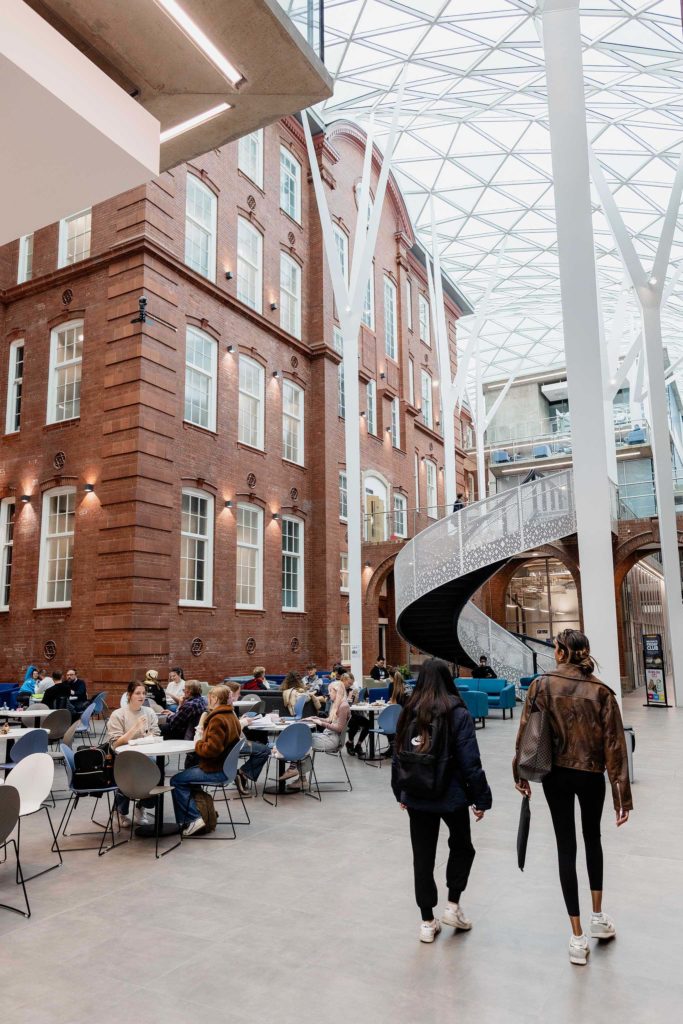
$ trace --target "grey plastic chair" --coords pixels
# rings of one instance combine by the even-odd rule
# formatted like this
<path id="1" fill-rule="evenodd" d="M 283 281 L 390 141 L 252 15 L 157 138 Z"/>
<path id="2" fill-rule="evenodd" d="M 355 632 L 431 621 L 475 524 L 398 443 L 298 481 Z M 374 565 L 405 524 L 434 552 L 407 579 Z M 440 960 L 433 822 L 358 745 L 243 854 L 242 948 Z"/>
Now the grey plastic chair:
<path id="1" fill-rule="evenodd" d="M 155 847 L 155 857 L 164 856 L 182 843 L 182 832 L 178 829 L 179 841 L 159 854 L 159 840 L 163 823 L 162 803 L 164 794 L 172 792 L 172 786 L 159 785 L 159 769 L 155 762 L 145 755 L 136 751 L 124 751 L 114 757 L 114 777 L 116 785 L 120 792 L 136 804 L 146 799 L 154 798 L 156 802 Z M 129 840 L 132 840 L 134 828 L 134 812 L 131 816 L 131 824 Z M 113 807 L 110 821 L 115 812 Z"/>
<path id="2" fill-rule="evenodd" d="M 225 781 L 221 783 L 203 783 L 201 788 L 214 790 L 214 800 L 218 790 L 221 791 L 228 815 L 228 821 L 217 824 L 217 830 L 224 824 L 232 829 L 232 836 L 212 835 L 196 835 L 196 839 L 225 840 L 231 840 L 237 837 L 235 825 L 244 824 L 251 824 L 248 812 L 241 794 L 238 789 L 238 794 L 247 819 L 243 821 L 235 821 L 232 816 L 229 797 L 225 789 L 234 783 L 238 768 L 240 755 L 247 740 L 242 736 L 239 741 L 232 747 L 225 759 L 223 769 Z"/>
<path id="3" fill-rule="evenodd" d="M 241 700 L 249 700 L 251 704 L 247 707 L 246 705 L 239 709 L 243 713 L 253 712 L 259 714 L 263 714 L 265 711 L 265 701 L 259 698 L 254 698 L 253 702 L 249 696 L 245 696 Z"/>
<path id="4" fill-rule="evenodd" d="M 1 785 L 0 790 L 0 848 L 6 849 L 8 845 L 13 847 L 16 861 L 16 876 L 22 887 L 26 911 L 8 904 L 0 903 L 0 907 L 29 918 L 31 913 L 28 899 L 16 841 L 9 838 L 18 824 L 20 811 L 20 796 L 18 790 L 10 785 Z"/>
<path id="5" fill-rule="evenodd" d="M 80 719 L 71 724 L 62 737 L 61 744 L 66 746 L 73 750 L 73 746 L 75 735 L 80 724 Z"/>
<path id="6" fill-rule="evenodd" d="M 54 710 L 54 711 L 43 719 L 42 727 L 48 731 L 48 742 L 53 743 L 62 740 L 71 723 L 71 712 L 66 709 Z"/>

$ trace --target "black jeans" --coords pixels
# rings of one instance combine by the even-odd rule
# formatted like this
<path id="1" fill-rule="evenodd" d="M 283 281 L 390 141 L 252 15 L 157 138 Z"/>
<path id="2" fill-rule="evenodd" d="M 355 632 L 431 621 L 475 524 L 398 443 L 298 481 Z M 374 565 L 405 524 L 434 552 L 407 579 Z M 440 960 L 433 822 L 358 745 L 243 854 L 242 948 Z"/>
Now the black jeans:
<path id="1" fill-rule="evenodd" d="M 360 745 L 365 741 L 370 729 L 370 722 L 368 717 L 361 713 L 352 711 L 349 722 L 348 729 L 348 739 L 353 744 L 355 740 L 356 745 Z M 355 739 L 356 735 L 358 736 L 357 742 Z"/>
<path id="2" fill-rule="evenodd" d="M 448 900 L 459 903 L 461 892 L 465 889 L 475 855 L 475 851 L 471 841 L 469 808 L 465 807 L 452 812 L 438 813 L 408 808 L 413 855 L 415 895 L 423 920 L 433 920 L 433 909 L 437 902 L 438 896 L 434 876 L 434 870 L 440 825 L 442 818 L 449 830 L 449 855 L 446 871 Z"/>
<path id="3" fill-rule="evenodd" d="M 603 891 L 603 855 L 601 841 L 600 824 L 605 797 L 605 779 L 603 773 L 556 767 L 543 779 L 543 788 L 552 818 L 557 844 L 560 880 L 568 915 L 577 918 L 580 913 L 576 867 L 577 841 L 575 821 L 575 796 L 579 802 L 589 882 L 591 891 Z"/>

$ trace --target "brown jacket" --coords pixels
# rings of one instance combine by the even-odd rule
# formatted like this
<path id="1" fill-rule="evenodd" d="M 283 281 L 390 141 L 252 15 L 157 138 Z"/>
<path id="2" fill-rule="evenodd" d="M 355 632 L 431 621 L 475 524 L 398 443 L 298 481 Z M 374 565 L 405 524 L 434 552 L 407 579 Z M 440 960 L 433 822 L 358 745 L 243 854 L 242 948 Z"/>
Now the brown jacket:
<path id="1" fill-rule="evenodd" d="M 529 716 L 534 697 L 538 708 L 549 713 L 554 744 L 553 764 L 560 767 L 600 773 L 606 770 L 611 784 L 615 809 L 631 810 L 633 806 L 628 771 L 627 754 L 621 714 L 613 691 L 594 676 L 584 677 L 576 665 L 562 664 L 554 671 L 534 681 L 529 688 L 519 727 L 513 764 L 513 777 L 518 781 L 517 762 L 521 737 Z"/>
<path id="2" fill-rule="evenodd" d="M 210 773 L 222 771 L 226 756 L 240 737 L 241 733 L 241 727 L 233 708 L 227 705 L 219 705 L 209 712 L 204 722 L 202 739 L 196 742 L 195 749 L 199 757 L 199 767 L 204 771 Z"/>

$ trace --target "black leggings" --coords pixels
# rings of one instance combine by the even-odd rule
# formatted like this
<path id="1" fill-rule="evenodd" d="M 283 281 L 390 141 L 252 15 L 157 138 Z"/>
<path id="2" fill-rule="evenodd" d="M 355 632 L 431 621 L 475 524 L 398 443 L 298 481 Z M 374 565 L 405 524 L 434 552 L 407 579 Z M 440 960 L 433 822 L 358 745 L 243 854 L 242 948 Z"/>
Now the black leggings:
<path id="1" fill-rule="evenodd" d="M 438 896 L 434 876 L 434 870 L 440 825 L 442 818 L 449 830 L 449 855 L 446 872 L 449 902 L 459 903 L 461 892 L 465 889 L 475 854 L 471 840 L 469 808 L 465 807 L 451 812 L 439 813 L 409 809 L 410 833 L 413 853 L 415 896 L 423 920 L 431 921 Z"/>
<path id="2" fill-rule="evenodd" d="M 601 841 L 600 824 L 605 797 L 605 779 L 602 773 L 555 767 L 543 781 L 543 788 L 552 818 L 557 844 L 560 880 L 568 915 L 574 918 L 580 915 L 576 867 L 577 841 L 575 822 L 575 796 L 579 800 L 589 882 L 591 891 L 603 891 L 603 855 Z"/>
<path id="3" fill-rule="evenodd" d="M 365 740 L 370 730 L 370 722 L 367 716 L 360 713 L 356 713 L 352 712 L 349 723 L 348 730 L 348 736 L 349 740 L 352 744 L 361 745 Z M 356 735 L 359 735 L 356 741 Z"/>

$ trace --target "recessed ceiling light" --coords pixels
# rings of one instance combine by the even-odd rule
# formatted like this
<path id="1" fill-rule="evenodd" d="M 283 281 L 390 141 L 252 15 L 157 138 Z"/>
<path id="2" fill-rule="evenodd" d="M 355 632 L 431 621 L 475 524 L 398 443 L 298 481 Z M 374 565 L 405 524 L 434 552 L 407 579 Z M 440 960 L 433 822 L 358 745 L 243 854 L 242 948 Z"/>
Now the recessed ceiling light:
<path id="1" fill-rule="evenodd" d="M 164 143 L 198 126 L 207 122 L 232 107 L 227 103 L 222 103 L 173 127 L 162 132 L 160 136 L 160 142 Z"/>
<path id="2" fill-rule="evenodd" d="M 235 67 L 220 51 L 212 41 L 175 0 L 154 0 L 198 48 L 215 66 L 233 87 L 237 87 L 244 77 Z"/>

